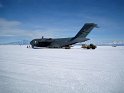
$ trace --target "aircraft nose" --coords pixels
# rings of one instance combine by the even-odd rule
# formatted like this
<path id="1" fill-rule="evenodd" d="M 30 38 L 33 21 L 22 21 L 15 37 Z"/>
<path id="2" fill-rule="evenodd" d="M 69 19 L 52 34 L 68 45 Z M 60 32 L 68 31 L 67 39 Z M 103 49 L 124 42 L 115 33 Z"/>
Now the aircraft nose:
<path id="1" fill-rule="evenodd" d="M 29 43 L 32 45 L 33 44 L 33 40 Z"/>

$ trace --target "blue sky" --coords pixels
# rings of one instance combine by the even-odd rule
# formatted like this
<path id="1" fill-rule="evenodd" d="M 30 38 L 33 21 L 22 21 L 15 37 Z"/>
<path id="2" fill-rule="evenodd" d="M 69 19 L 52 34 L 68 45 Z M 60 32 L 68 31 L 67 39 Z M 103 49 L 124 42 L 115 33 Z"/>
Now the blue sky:
<path id="1" fill-rule="evenodd" d="M 39 38 L 43 36 L 48 37 L 56 38 L 61 37 L 71 37 L 75 35 L 85 23 L 92 22 L 97 24 L 101 28 L 93 29 L 93 30 L 88 36 L 91 40 L 92 41 L 107 41 L 120 40 L 124 40 L 124 27 L 123 29 L 124 23 L 124 14 L 123 9 L 124 11 L 124 5 L 123 7 L 124 1 L 122 0 L 0 0 L 0 43 L 4 43 L 22 40 L 31 40 L 35 38 Z"/>

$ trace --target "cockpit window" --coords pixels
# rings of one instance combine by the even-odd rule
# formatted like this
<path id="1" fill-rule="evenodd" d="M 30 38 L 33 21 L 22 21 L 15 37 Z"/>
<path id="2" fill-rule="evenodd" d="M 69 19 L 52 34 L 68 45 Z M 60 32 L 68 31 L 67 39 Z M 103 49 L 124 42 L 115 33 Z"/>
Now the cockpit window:
<path id="1" fill-rule="evenodd" d="M 37 44 L 37 41 L 33 42 L 36 44 Z"/>

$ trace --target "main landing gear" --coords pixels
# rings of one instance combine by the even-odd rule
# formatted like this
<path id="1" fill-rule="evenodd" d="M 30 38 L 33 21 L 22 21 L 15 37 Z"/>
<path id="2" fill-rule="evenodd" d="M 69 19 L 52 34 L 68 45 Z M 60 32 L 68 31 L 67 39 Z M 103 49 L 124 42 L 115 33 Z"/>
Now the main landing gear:
<path id="1" fill-rule="evenodd" d="M 68 49 L 71 49 L 71 46 L 69 45 L 62 48 Z"/>

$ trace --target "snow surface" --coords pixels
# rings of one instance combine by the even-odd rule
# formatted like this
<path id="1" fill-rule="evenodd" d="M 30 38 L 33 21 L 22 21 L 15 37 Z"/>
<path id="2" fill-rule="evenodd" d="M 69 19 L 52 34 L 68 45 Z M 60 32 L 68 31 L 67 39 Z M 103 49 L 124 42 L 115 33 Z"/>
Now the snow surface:
<path id="1" fill-rule="evenodd" d="M 6 45 L 1 45 L 0 48 L 0 93 L 124 93 L 124 47 L 113 47 L 109 46 L 105 47 L 101 46 L 94 50 L 90 50 L 82 49 L 78 47 L 75 47 L 71 49 L 36 49 L 26 48 L 26 46 Z"/>

